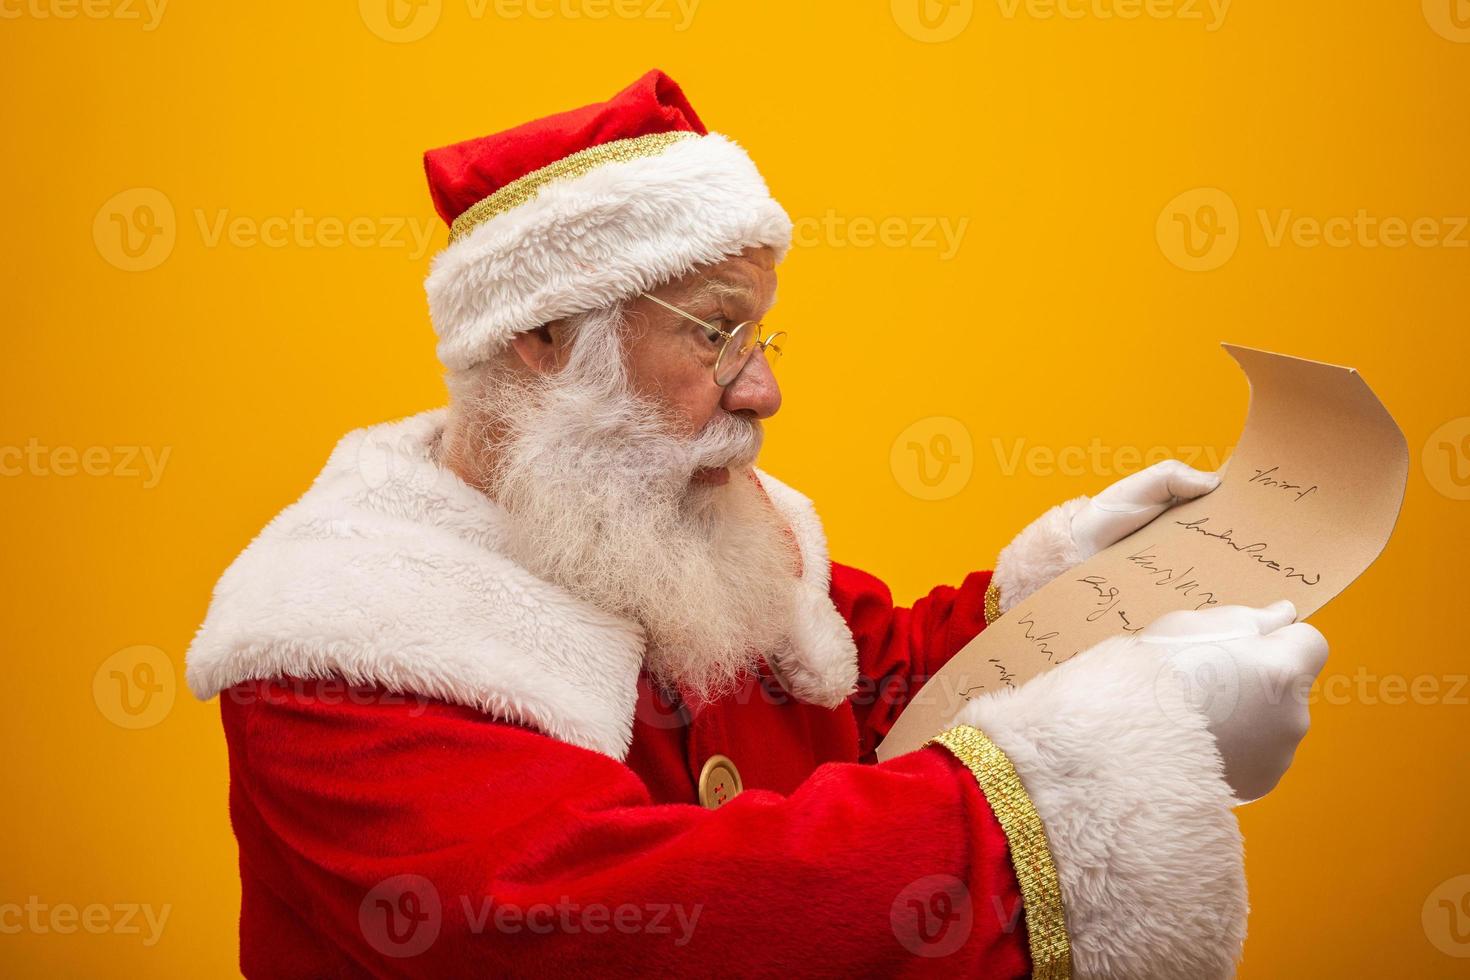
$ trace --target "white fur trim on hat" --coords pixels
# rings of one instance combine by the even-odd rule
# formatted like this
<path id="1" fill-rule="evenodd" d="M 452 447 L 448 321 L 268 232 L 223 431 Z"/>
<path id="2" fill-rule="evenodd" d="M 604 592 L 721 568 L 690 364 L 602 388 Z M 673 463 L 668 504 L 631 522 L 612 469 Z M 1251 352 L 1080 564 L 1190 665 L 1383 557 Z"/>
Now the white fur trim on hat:
<path id="1" fill-rule="evenodd" d="M 1017 688 L 985 695 L 966 705 L 955 721 L 981 729 L 1009 758 L 1043 822 L 1061 885 L 1075 978 L 1218 978 L 1231 976 L 1243 944 L 1248 909 L 1241 836 L 1232 808 L 1237 802 L 1223 776 L 1223 765 L 1204 714 L 1189 702 L 1172 669 L 1162 658 L 1131 638 L 1109 640 Z"/>
<path id="2" fill-rule="evenodd" d="M 791 243 L 792 223 L 743 149 L 723 135 L 713 134 L 679 141 L 653 156 L 602 165 L 583 175 L 547 183 L 532 200 L 479 225 L 435 256 L 426 286 L 441 363 L 454 371 L 484 360 L 515 334 L 572 315 L 611 306 L 688 273 L 698 266 L 727 258 L 749 247 L 770 246 L 781 259 Z"/>

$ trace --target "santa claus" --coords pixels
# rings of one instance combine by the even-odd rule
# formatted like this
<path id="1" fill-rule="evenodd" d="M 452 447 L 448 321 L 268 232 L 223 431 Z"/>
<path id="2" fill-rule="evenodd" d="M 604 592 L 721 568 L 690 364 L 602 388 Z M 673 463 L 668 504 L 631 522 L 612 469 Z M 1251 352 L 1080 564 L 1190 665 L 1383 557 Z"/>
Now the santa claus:
<path id="1" fill-rule="evenodd" d="M 887 975 L 1214 977 L 1231 974 L 1245 932 L 1246 896 L 1235 805 L 1271 789 L 1307 728 L 1302 688 L 1321 668 L 1327 645 L 1288 605 L 1173 614 L 1138 634 L 1097 646 L 1021 687 L 966 702 L 928 746 L 879 765 L 874 749 L 923 682 L 976 634 L 1045 582 L 1218 480 L 1169 462 L 1043 514 L 984 570 L 900 608 L 879 579 L 831 560 L 813 503 L 755 466 L 765 420 L 782 404 L 773 366 L 785 339 L 764 325 L 792 225 L 741 147 L 707 130 L 672 79 L 653 71 L 608 101 L 426 154 L 428 184 L 451 235 L 426 284 L 450 394 L 448 408 L 347 435 L 307 493 L 270 523 L 224 574 L 188 658 L 188 682 L 201 699 L 220 695 L 242 884 L 241 967 L 248 976 Z M 1205 641 L 1238 672 L 1230 711 L 1208 711 L 1184 681 L 1190 646 Z"/>

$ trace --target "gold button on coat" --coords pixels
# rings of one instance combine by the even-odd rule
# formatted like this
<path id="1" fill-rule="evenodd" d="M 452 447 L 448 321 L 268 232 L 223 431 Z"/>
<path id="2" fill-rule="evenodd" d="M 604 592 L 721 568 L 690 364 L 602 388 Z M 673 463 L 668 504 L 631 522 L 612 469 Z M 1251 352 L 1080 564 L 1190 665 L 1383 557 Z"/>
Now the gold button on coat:
<path id="1" fill-rule="evenodd" d="M 741 792 L 743 787 L 738 770 L 735 765 L 728 757 L 716 754 L 710 757 L 703 766 L 698 782 L 698 799 L 701 805 L 712 810 L 718 809 Z"/>

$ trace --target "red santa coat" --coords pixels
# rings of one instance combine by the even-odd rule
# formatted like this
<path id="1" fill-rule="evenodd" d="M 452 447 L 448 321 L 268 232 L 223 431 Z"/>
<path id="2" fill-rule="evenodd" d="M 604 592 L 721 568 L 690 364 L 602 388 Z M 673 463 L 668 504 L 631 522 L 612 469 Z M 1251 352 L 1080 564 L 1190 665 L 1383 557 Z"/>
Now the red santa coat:
<path id="1" fill-rule="evenodd" d="M 1002 826 L 1017 806 L 1008 795 L 992 804 L 965 763 L 938 745 L 877 765 L 872 752 L 915 689 L 984 626 L 985 571 L 900 609 L 878 579 L 829 561 L 819 522 L 808 500 L 763 473 L 760 481 L 791 527 L 801 555 L 803 616 L 793 651 L 734 694 L 708 705 L 658 691 L 641 671 L 642 632 L 533 576 L 503 556 L 504 512 L 433 462 L 443 418 L 436 412 L 346 437 L 310 491 L 268 526 L 225 574 L 189 657 L 189 683 L 201 698 L 219 694 L 231 766 L 231 817 L 241 850 L 241 968 L 248 976 L 815 975 L 1133 976 L 1225 974 L 1243 937 L 1244 893 L 1239 841 L 1209 736 L 1150 725 L 1156 699 L 1119 688 L 1115 704 L 1079 708 L 1079 694 L 1097 688 L 1087 665 L 1040 701 L 1025 695 L 992 706 L 1017 772 L 1047 831 L 1041 848 Z M 1013 545 L 997 574 L 1020 590 L 1027 575 L 1045 574 L 1058 534 L 1044 519 Z M 698 805 L 697 779 L 713 756 L 730 760 L 745 788 L 717 810 Z M 1115 734 L 1142 781 L 1060 744 Z M 1022 903 L 1037 860 L 1056 863 L 1057 907 Z M 1027 735 L 1057 724 L 1053 707 L 1080 717 L 1034 745 Z"/>

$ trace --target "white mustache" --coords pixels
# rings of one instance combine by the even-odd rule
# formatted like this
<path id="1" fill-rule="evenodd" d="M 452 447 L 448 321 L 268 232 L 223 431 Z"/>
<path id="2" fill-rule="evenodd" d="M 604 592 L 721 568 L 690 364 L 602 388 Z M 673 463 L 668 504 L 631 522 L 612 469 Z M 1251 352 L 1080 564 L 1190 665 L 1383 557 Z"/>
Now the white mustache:
<path id="1" fill-rule="evenodd" d="M 597 470 L 607 479 L 634 478 L 648 479 L 653 472 L 671 481 L 669 486 L 683 486 L 698 469 L 727 467 L 738 470 L 753 466 L 763 445 L 764 432 L 761 422 L 725 413 L 713 419 L 693 438 L 680 438 L 657 431 L 641 431 L 624 438 L 605 441 L 579 439 L 576 451 L 584 464 L 584 471 Z M 531 447 L 527 454 L 527 461 L 540 460 L 559 451 L 554 444 Z M 581 427 L 585 430 L 612 429 L 612 422 L 599 418 L 595 423 Z"/>
<path id="2" fill-rule="evenodd" d="M 741 469 L 752 466 L 759 454 L 763 441 L 763 427 L 759 420 L 747 419 L 729 414 L 723 414 L 710 422 L 689 445 L 689 459 L 691 471 L 708 467 L 726 467 Z"/>

